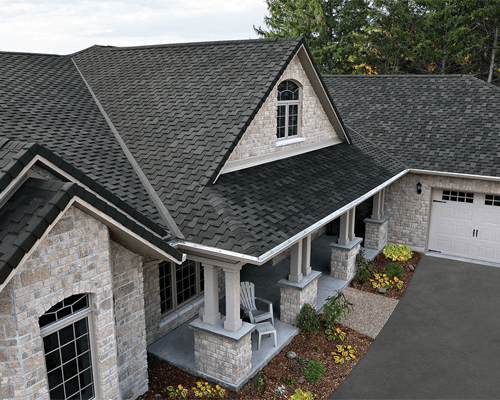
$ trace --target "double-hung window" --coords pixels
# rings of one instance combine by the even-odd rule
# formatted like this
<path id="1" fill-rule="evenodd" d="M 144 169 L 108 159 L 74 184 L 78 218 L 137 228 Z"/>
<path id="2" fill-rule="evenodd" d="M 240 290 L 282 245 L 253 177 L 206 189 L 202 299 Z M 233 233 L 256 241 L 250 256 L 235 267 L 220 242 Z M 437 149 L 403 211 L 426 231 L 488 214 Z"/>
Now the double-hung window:
<path id="1" fill-rule="evenodd" d="M 91 346 L 93 342 L 92 311 L 89 295 L 84 294 L 70 296 L 55 305 L 39 318 L 40 330 L 43 341 L 50 399 L 55 400 L 75 399 L 86 400 L 95 398 L 95 370 L 93 366 Z"/>
<path id="2" fill-rule="evenodd" d="M 287 80 L 278 85 L 278 96 L 277 119 L 277 139 L 296 137 L 299 133 L 300 100 L 300 90 L 298 85 L 292 81 Z"/>
<path id="3" fill-rule="evenodd" d="M 159 264 L 160 292 L 160 297 L 161 313 L 166 313 L 177 309 L 194 298 L 200 295 L 204 287 L 204 279 L 203 268 L 201 263 L 189 260 L 187 260 L 180 265 L 165 261 Z"/>

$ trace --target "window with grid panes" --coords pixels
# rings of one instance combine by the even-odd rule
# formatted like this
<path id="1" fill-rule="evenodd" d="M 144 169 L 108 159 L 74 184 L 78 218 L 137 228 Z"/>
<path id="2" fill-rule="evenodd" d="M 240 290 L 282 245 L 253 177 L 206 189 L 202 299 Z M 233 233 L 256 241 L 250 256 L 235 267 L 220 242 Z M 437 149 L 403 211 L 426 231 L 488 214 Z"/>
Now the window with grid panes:
<path id="1" fill-rule="evenodd" d="M 55 305 L 39 318 L 40 329 L 43 342 L 50 400 L 76 399 L 85 400 L 95 398 L 94 367 L 93 369 L 91 345 L 93 340 L 92 321 L 92 312 L 88 294 L 80 294 L 71 296 Z"/>
<path id="2" fill-rule="evenodd" d="M 204 282 L 203 266 L 198 262 L 187 260 L 180 265 L 165 261 L 159 264 L 160 292 L 160 298 L 161 312 L 166 313 L 174 310 L 180 307 L 203 292 Z"/>
<path id="3" fill-rule="evenodd" d="M 298 85 L 291 81 L 284 81 L 278 85 L 278 96 L 277 119 L 277 139 L 293 137 L 297 136 L 299 132 L 300 93 L 300 90 Z"/>

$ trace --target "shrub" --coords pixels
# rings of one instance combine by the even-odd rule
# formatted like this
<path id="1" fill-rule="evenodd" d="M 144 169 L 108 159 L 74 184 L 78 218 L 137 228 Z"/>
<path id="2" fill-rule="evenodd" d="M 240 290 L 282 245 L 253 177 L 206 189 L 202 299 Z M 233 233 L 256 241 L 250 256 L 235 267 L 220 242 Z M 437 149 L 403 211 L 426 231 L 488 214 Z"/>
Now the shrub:
<path id="1" fill-rule="evenodd" d="M 342 341 L 345 339 L 346 335 L 346 333 L 341 331 L 339 328 L 335 328 L 337 329 L 335 331 L 333 328 L 329 328 L 325 330 L 325 334 L 327 335 L 328 340 L 338 340 Z"/>
<path id="2" fill-rule="evenodd" d="M 188 391 L 188 389 L 183 388 L 183 386 L 179 384 L 176 389 L 172 386 L 167 386 L 167 389 L 170 397 L 181 397 L 186 398 Z"/>
<path id="3" fill-rule="evenodd" d="M 353 304 L 349 302 L 343 293 L 339 293 L 336 297 L 328 297 L 324 306 L 323 311 L 322 318 L 328 328 L 332 328 L 335 322 L 342 316 L 345 318 L 348 313 L 352 310 Z"/>
<path id="4" fill-rule="evenodd" d="M 289 377 L 283 379 L 283 381 L 287 386 L 291 386 L 292 387 L 296 384 L 296 380 L 294 376 L 293 375 L 289 375 Z"/>
<path id="5" fill-rule="evenodd" d="M 299 329 L 301 334 L 315 334 L 319 332 L 320 322 L 319 318 L 314 307 L 307 303 L 305 303 L 302 308 L 297 318 L 297 325 Z"/>
<path id="6" fill-rule="evenodd" d="M 337 363 L 344 364 L 345 361 L 349 361 L 354 359 L 355 357 L 354 350 L 349 344 L 348 346 L 344 345 L 337 345 L 337 352 L 332 352 L 333 357 L 336 364 Z"/>
<path id="7" fill-rule="evenodd" d="M 402 279 L 404 275 L 403 274 L 403 268 L 400 264 L 396 263 L 390 263 L 385 266 L 384 272 L 387 276 L 389 279 L 393 279 L 395 277 L 399 277 L 397 278 Z"/>
<path id="8" fill-rule="evenodd" d="M 295 393 L 290 397 L 290 400 L 314 400 L 314 395 L 310 392 L 304 392 L 300 389 L 296 389 Z"/>
<path id="9" fill-rule="evenodd" d="M 386 258 L 395 261 L 404 261 L 410 259 L 413 255 L 411 250 L 406 246 L 393 244 L 389 244 L 384 247 L 383 252 Z"/>
<path id="10" fill-rule="evenodd" d="M 215 388 L 212 388 L 210 384 L 207 382 L 203 383 L 201 382 L 197 382 L 195 388 L 194 386 L 193 390 L 195 394 L 195 397 L 210 397 L 208 398 L 216 397 L 223 398 L 226 390 L 222 388 L 217 384 Z"/>
<path id="11" fill-rule="evenodd" d="M 360 250 L 356 257 L 356 265 L 357 271 L 354 279 L 361 284 L 362 284 L 369 280 L 373 272 L 373 263 L 364 257 L 364 251 Z"/>
<path id="12" fill-rule="evenodd" d="M 393 280 L 389 279 L 387 275 L 385 274 L 374 274 L 374 279 L 370 279 L 374 288 L 376 289 L 381 287 L 388 288 L 396 288 L 401 289 L 404 283 L 404 281 L 399 279 L 400 278 L 396 277 L 395 276 Z"/>
<path id="13" fill-rule="evenodd" d="M 320 380 L 324 379 L 322 374 L 326 372 L 326 369 L 320 361 L 314 358 L 307 364 L 307 365 L 302 373 L 302 374 L 306 380 L 310 383 L 315 383 Z"/>

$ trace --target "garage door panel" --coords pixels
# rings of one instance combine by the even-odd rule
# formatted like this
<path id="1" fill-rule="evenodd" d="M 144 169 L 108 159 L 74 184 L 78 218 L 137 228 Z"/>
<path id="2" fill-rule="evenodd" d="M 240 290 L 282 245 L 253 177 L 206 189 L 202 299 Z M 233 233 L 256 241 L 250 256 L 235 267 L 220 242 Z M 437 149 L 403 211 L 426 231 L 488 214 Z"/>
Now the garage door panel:
<path id="1" fill-rule="evenodd" d="M 467 202 L 452 201 L 451 195 L 444 199 L 443 191 L 434 189 L 430 220 L 428 250 L 436 250 L 444 253 L 469 258 L 496 261 L 500 260 L 500 208 L 488 203 L 484 194 L 477 193 L 473 195 L 465 193 L 471 201 Z M 494 196 L 499 198 L 500 205 L 500 196 Z"/>

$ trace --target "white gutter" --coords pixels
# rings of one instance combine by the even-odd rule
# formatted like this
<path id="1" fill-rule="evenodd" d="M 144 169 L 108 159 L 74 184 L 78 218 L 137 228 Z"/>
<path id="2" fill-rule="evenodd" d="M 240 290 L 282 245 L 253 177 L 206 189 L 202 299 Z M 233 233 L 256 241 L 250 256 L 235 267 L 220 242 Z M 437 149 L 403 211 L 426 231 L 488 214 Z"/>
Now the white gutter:
<path id="1" fill-rule="evenodd" d="M 273 258 L 274 256 L 292 246 L 297 242 L 338 217 L 353 207 L 356 206 L 391 184 L 409 172 L 409 169 L 403 171 L 350 203 L 325 217 L 319 221 L 268 251 L 259 257 L 250 256 L 240 253 L 216 248 L 182 240 L 170 242 L 174 248 L 178 247 L 183 250 L 192 250 L 213 256 L 227 258 L 233 260 L 243 261 L 254 264 L 261 265 Z"/>
<path id="2" fill-rule="evenodd" d="M 416 169 L 409 169 L 408 171 L 411 173 L 421 174 L 428 175 L 433 175 L 450 177 L 466 179 L 474 179 L 492 181 L 500 181 L 500 177 L 487 176 L 468 174 L 459 173 L 455 173 L 436 171 L 432 171 Z"/>

